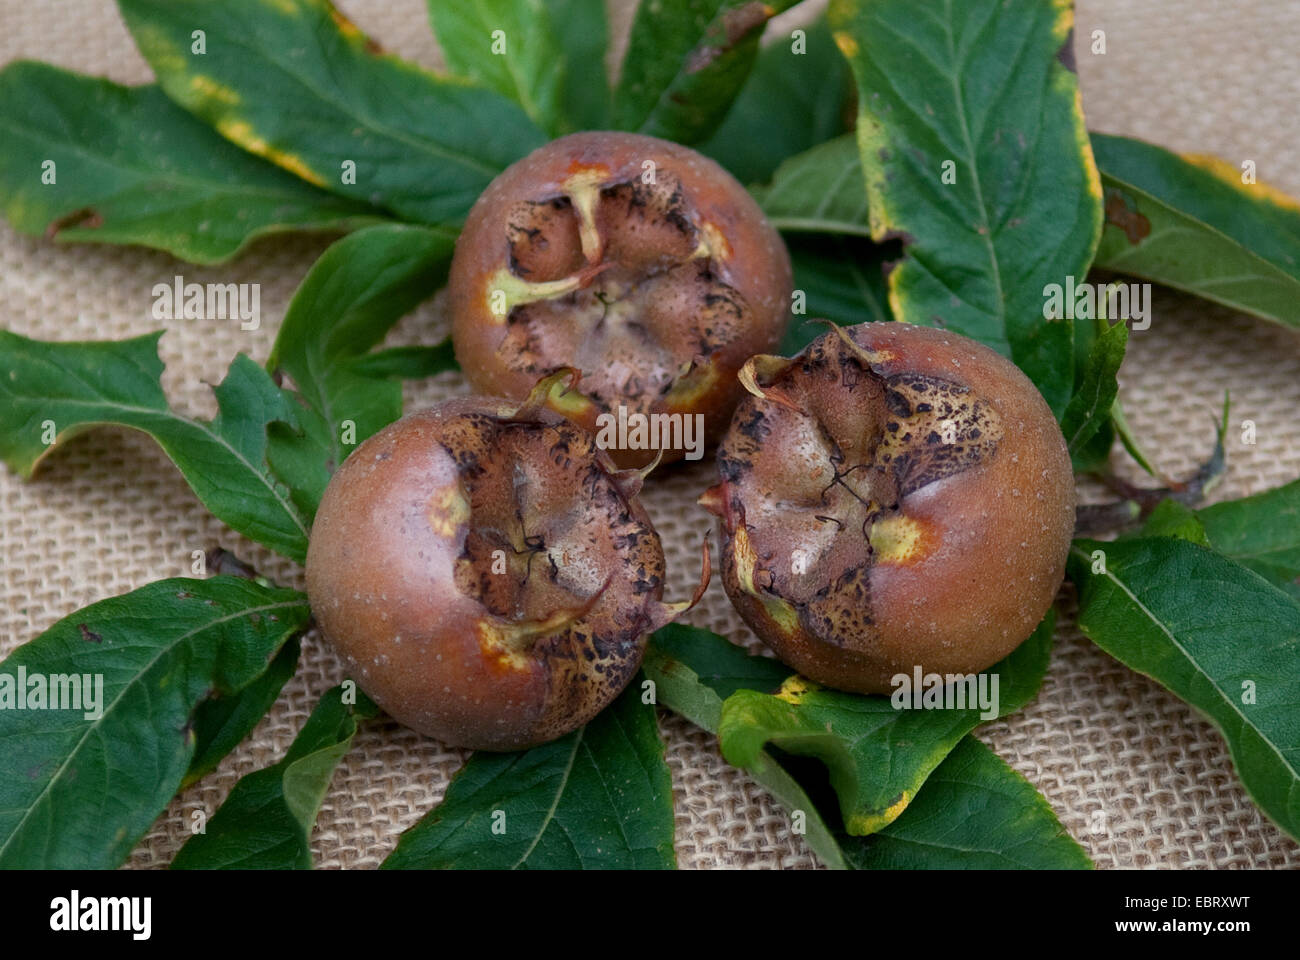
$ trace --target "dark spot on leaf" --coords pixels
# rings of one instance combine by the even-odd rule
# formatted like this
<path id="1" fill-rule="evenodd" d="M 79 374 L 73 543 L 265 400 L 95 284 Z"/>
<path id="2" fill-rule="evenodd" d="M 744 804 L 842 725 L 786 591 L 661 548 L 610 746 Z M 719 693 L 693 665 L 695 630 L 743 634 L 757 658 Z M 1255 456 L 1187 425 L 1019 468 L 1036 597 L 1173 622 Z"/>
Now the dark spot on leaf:
<path id="1" fill-rule="evenodd" d="M 1149 219 L 1137 209 L 1135 204 L 1131 204 L 1121 191 L 1111 187 L 1106 193 L 1105 210 L 1106 222 L 1115 226 L 1122 230 L 1132 245 L 1137 245 L 1152 231 Z"/>
<path id="2" fill-rule="evenodd" d="M 101 643 L 103 639 L 102 635 L 91 631 L 85 623 L 78 624 L 78 629 L 83 640 L 87 642 L 97 643 Z"/>
<path id="3" fill-rule="evenodd" d="M 691 52 L 686 61 L 685 72 L 691 74 L 702 71 L 719 58 L 727 54 L 756 30 L 762 28 L 770 17 L 770 8 L 764 3 L 754 0 L 733 9 L 727 10 L 722 14 L 720 24 L 716 21 L 710 28 L 704 41 Z"/>
<path id="4" fill-rule="evenodd" d="M 685 65 L 685 72 L 689 74 L 700 72 L 709 66 L 724 51 L 719 48 L 708 44 L 704 44 L 694 49 L 688 56 Z M 669 99 L 680 100 L 679 94 L 672 94 Z"/>
<path id="5" fill-rule="evenodd" d="M 771 9 L 764 3 L 754 0 L 739 7 L 726 11 L 723 15 L 723 27 L 729 44 L 733 46 L 754 30 L 763 26 L 771 15 Z"/>
<path id="6" fill-rule="evenodd" d="M 95 229 L 103 225 L 103 217 L 93 207 L 87 207 L 72 212 L 54 220 L 46 229 L 46 239 L 52 239 L 64 229 L 73 228 Z"/>

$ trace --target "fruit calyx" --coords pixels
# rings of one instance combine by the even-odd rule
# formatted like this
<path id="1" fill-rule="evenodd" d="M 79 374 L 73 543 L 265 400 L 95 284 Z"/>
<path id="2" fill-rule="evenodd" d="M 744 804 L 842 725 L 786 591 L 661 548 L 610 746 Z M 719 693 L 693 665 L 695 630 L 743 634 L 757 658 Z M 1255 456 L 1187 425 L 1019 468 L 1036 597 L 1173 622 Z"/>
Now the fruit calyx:
<path id="1" fill-rule="evenodd" d="M 487 278 L 484 294 L 494 320 L 508 327 L 499 352 L 510 367 L 532 376 L 552 372 L 556 358 L 564 357 L 587 373 L 582 394 L 574 391 L 562 413 L 571 417 L 586 403 L 608 413 L 621 405 L 631 413 L 649 414 L 684 407 L 696 395 L 733 371 L 719 369 L 719 350 L 743 333 L 750 308 L 740 291 L 727 280 L 730 245 L 719 228 L 702 217 L 676 177 L 661 167 L 649 175 L 638 166 L 614 171 L 601 164 L 573 165 L 557 191 L 514 203 L 507 218 L 508 263 Z"/>
<path id="2" fill-rule="evenodd" d="M 790 623 L 796 617 L 808 631 L 840 646 L 872 625 L 871 572 L 877 565 L 918 563 L 940 547 L 943 535 L 935 525 L 908 514 L 908 499 L 954 475 L 976 467 L 994 455 L 1005 430 L 999 413 L 974 391 L 958 382 L 924 374 L 886 371 L 891 354 L 858 345 L 847 332 L 835 327 L 794 359 L 758 355 L 745 364 L 738 377 L 751 395 L 742 402 L 718 457 L 721 482 L 699 498 L 702 506 L 721 518 L 730 542 L 736 582 L 742 591 L 762 600 L 774 620 Z"/>
<path id="3" fill-rule="evenodd" d="M 597 649 L 627 647 L 696 604 L 712 573 L 706 549 L 699 588 L 689 602 L 667 603 L 661 600 L 664 568 L 657 535 L 634 499 L 645 471 L 616 471 L 588 433 L 546 410 L 548 400 L 572 390 L 579 378 L 578 370 L 564 368 L 539 381 L 530 395 L 511 412 L 463 414 L 449 425 L 441 443 L 456 463 L 458 484 L 431 499 L 431 511 L 459 527 L 460 551 L 454 567 L 457 588 L 484 608 L 479 624 L 480 642 L 504 655 L 522 655 L 540 644 L 555 646 L 565 634 L 580 645 L 589 640 Z M 632 613 L 614 597 L 602 603 L 616 579 L 640 606 Z"/>

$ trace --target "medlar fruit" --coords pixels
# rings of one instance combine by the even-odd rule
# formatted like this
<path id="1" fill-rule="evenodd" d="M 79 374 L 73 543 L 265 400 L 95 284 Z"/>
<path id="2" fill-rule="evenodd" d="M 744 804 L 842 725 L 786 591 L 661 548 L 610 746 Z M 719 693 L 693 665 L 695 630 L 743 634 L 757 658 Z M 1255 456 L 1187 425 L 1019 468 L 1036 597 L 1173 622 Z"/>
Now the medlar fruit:
<path id="1" fill-rule="evenodd" d="M 314 617 L 363 690 L 398 722 L 452 745 L 489 750 L 519 750 L 561 736 L 589 721 L 622 691 L 641 664 L 646 636 L 690 605 L 662 602 L 665 559 L 659 538 L 637 497 L 642 477 L 635 471 L 617 472 L 589 434 L 543 407 L 545 396 L 564 372 L 542 383 L 524 405 L 483 397 L 462 397 L 408 415 L 367 439 L 344 461 L 324 492 L 313 526 L 306 563 L 307 588 Z M 708 581 L 708 548 L 697 599 Z"/>
<path id="2" fill-rule="evenodd" d="M 889 693 L 891 677 L 920 667 L 927 673 L 974 673 L 993 665 L 1028 637 L 1050 606 L 1060 584 L 1074 523 L 1074 489 L 1070 458 L 1061 431 L 1039 392 L 1013 363 L 979 343 L 941 330 L 890 322 L 864 324 L 822 335 L 793 360 L 760 355 L 747 363 L 739 376 L 752 394 L 740 402 L 717 457 L 720 480 L 700 501 L 722 519 L 724 587 L 742 617 L 785 663 L 822 685 L 863 693 Z"/>
<path id="3" fill-rule="evenodd" d="M 538 149 L 500 174 L 478 199 L 457 242 L 448 282 L 456 358 L 475 391 L 517 399 L 526 395 L 538 378 L 566 365 L 581 370 L 581 389 L 551 397 L 550 406 L 594 434 L 626 415 L 633 428 L 610 430 L 606 447 L 620 466 L 645 465 L 661 449 L 665 463 L 682 457 L 690 447 L 694 459 L 718 439 L 741 392 L 735 378 L 740 365 L 753 353 L 776 349 L 788 318 L 792 268 L 782 240 L 742 185 L 710 159 L 674 143 L 632 133 L 588 132 L 566 136 Z M 648 427 L 649 445 L 633 433 L 639 423 Z M 686 436 L 702 425 L 704 436 Z M 662 413 L 682 419 L 652 419 Z"/>

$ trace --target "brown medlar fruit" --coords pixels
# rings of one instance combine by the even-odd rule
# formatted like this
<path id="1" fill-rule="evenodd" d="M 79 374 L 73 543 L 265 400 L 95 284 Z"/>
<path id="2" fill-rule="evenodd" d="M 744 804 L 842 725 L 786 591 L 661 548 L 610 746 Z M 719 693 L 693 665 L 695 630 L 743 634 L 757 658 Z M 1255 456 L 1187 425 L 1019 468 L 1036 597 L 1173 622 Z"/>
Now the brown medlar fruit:
<path id="1" fill-rule="evenodd" d="M 1047 611 L 1061 582 L 1074 522 L 1074 486 L 1070 459 L 1060 429 L 1037 389 L 1013 363 L 978 342 L 940 330 L 889 321 L 831 330 L 792 359 L 755 356 L 740 373 L 751 394 L 739 404 L 717 457 L 720 481 L 700 502 L 722 519 L 724 585 L 739 614 L 784 662 L 819 684 L 862 693 L 889 693 L 893 676 L 921 667 L 926 673 L 975 673 L 995 663 L 1024 641 Z"/>
<path id="2" fill-rule="evenodd" d="M 657 433 L 672 425 L 676 433 L 649 447 L 629 430 L 611 430 L 607 447 L 620 466 L 645 465 L 661 450 L 666 463 L 717 441 L 741 392 L 735 376 L 748 356 L 777 347 L 788 318 L 792 268 L 782 240 L 742 185 L 713 161 L 685 147 L 648 136 L 616 132 L 585 132 L 559 138 L 512 165 L 495 179 L 475 204 L 459 237 L 448 280 L 456 358 L 472 386 L 479 392 L 520 399 L 540 377 L 566 365 L 582 371 L 580 388 L 552 396 L 550 406 L 594 434 L 617 422 L 620 410 Z M 703 417 L 703 437 L 686 436 L 699 422 L 648 419 L 659 414 Z"/>
<path id="3" fill-rule="evenodd" d="M 637 496 L 642 477 L 635 471 L 618 472 L 588 433 L 542 406 L 548 391 L 565 372 L 542 382 L 525 405 L 483 397 L 461 397 L 406 416 L 366 440 L 348 457 L 331 480 L 316 513 L 306 563 L 307 590 L 315 619 L 362 689 L 398 722 L 452 745 L 489 750 L 520 750 L 560 736 L 588 722 L 622 691 L 641 664 L 646 635 L 689 606 L 662 602 L 665 560 L 660 540 Z M 707 552 L 699 598 L 708 580 Z"/>

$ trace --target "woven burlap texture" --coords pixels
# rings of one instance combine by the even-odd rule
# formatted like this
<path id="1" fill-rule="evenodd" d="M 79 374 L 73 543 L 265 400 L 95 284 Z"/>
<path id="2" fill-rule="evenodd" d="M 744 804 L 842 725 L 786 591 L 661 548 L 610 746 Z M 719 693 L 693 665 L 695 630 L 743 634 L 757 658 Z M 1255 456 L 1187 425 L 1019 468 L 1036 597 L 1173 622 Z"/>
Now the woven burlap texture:
<path id="1" fill-rule="evenodd" d="M 983 727 L 977 734 L 1043 792 L 1063 824 L 1101 867 L 1275 867 L 1300 865 L 1300 848 L 1264 819 L 1238 783 L 1223 738 L 1190 708 L 1090 645 L 1075 629 L 1067 599 L 1048 678 L 1035 702 L 1015 717 Z M 1261 178 L 1300 196 L 1300 75 L 1291 68 L 1300 43 L 1300 5 L 1284 0 L 1229 7 L 1210 0 L 1084 0 L 1076 13 L 1075 48 L 1090 128 L 1146 138 L 1182 151 L 1215 152 L 1234 164 L 1254 159 Z M 161 452 L 141 434 L 108 428 L 71 440 L 29 484 L 0 471 L 0 656 L 86 603 L 190 571 L 191 551 L 219 545 L 235 551 L 281 583 L 302 587 L 301 569 L 230 532 L 205 511 Z M 176 321 L 161 340 L 165 389 L 178 409 L 206 417 L 215 412 L 210 390 L 237 351 L 264 362 L 291 293 L 328 241 L 317 238 L 267 239 L 227 265 L 201 269 L 143 249 L 60 245 L 17 235 L 5 224 L 0 227 L 0 326 L 28 336 L 60 340 L 128 337 L 153 330 L 151 287 L 180 273 L 190 282 L 260 282 L 264 324 L 252 333 L 226 321 Z M 1133 336 L 1123 375 L 1123 399 L 1136 432 L 1161 468 L 1177 476 L 1206 456 L 1224 389 L 1232 391 L 1234 428 L 1228 432 L 1230 475 L 1213 499 L 1233 498 L 1264 490 L 1300 477 L 1300 335 L 1182 295 L 1156 290 L 1152 328 Z M 365 726 L 335 775 L 312 837 L 315 860 L 320 867 L 374 867 L 391 851 L 399 834 L 437 804 L 465 755 L 385 721 Z M 665 712 L 660 719 L 674 782 L 677 856 L 682 867 L 812 867 L 817 863 L 777 802 L 719 756 L 714 738 Z M 342 678 L 338 662 L 316 635 L 307 636 L 298 674 L 252 736 L 210 775 L 175 799 L 130 856 L 130 867 L 163 867 L 187 838 L 191 810 L 214 811 L 238 778 L 279 759 L 321 693 Z M 109 0 L 61 0 L 56 5 L 0 0 L 0 64 L 28 57 L 134 84 L 152 79 Z M 708 519 L 692 502 L 711 481 L 707 462 L 653 478 L 644 497 L 669 554 L 671 597 L 687 596 Z M 422 1 L 341 0 L 342 9 L 391 51 L 431 67 L 439 62 Z M 687 620 L 752 647 L 756 644 L 716 582 Z M 403 320 L 391 343 L 432 342 L 445 334 L 437 299 Z M 408 408 L 467 391 L 460 375 L 446 374 L 408 390 Z M 1257 443 L 1244 445 L 1237 425 L 1248 418 L 1257 424 Z M 1096 30 L 1105 31 L 1106 54 L 1092 54 Z M 613 21 L 625 27 L 629 7 L 617 3 Z"/>

